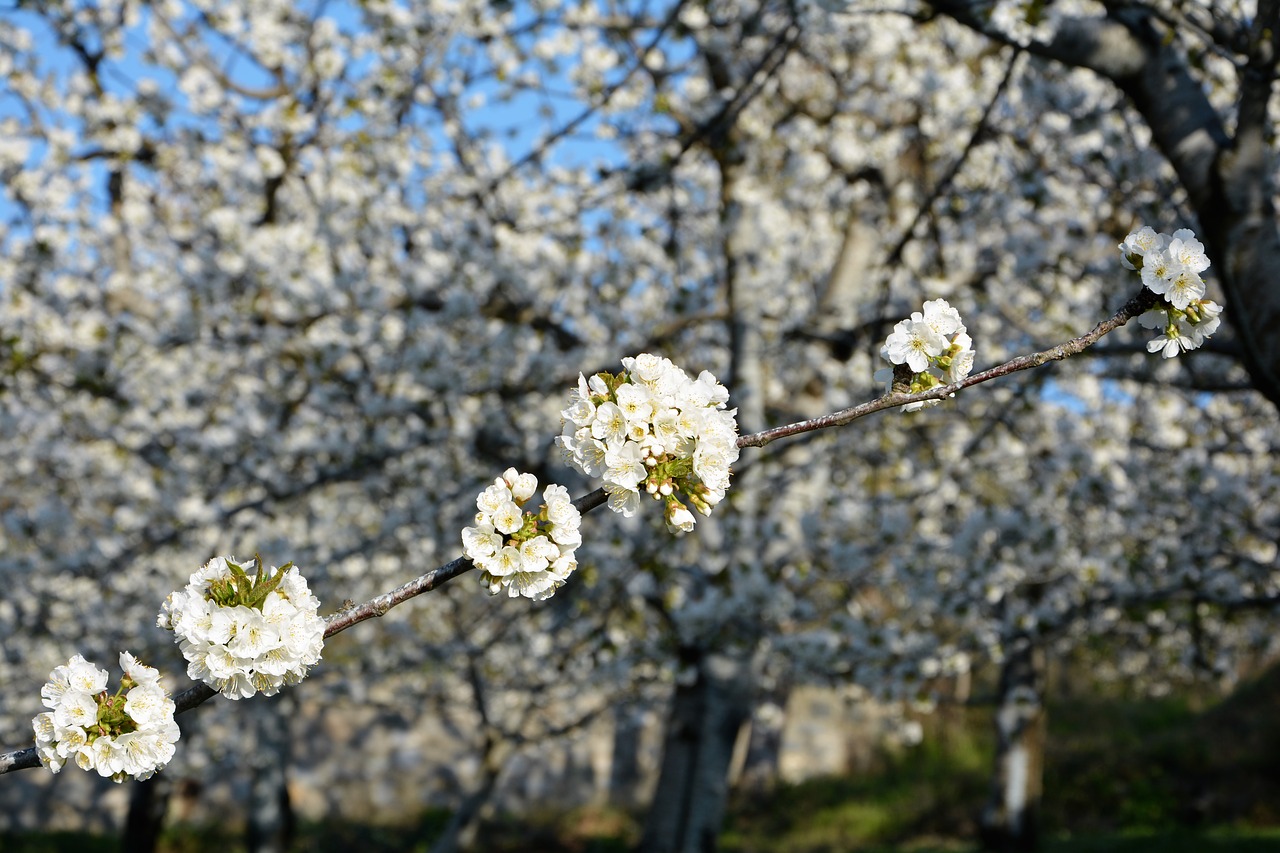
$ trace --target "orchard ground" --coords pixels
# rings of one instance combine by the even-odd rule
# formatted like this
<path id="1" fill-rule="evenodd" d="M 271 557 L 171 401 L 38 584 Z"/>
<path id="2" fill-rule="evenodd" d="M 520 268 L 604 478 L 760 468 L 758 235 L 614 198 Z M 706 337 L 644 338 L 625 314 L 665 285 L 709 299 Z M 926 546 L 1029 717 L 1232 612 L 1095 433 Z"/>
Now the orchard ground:
<path id="1" fill-rule="evenodd" d="M 1045 853 L 1280 851 L 1280 775 L 1274 768 L 1280 748 L 1280 723 L 1273 711 L 1280 702 L 1280 667 L 1275 666 L 1221 700 L 1191 691 L 1159 699 L 1066 695 L 1061 680 L 1050 704 L 1042 823 Z M 976 816 L 986 796 L 992 756 L 990 709 L 974 706 L 942 709 L 925 719 L 925 740 L 917 747 L 879 750 L 871 773 L 831 776 L 736 795 L 720 844 L 725 853 L 856 851 L 931 853 L 975 852 Z M 640 837 L 638 817 L 604 807 L 583 807 L 560 813 L 502 814 L 483 825 L 474 849 L 501 853 L 536 850 L 563 853 L 629 851 Z M 357 845 L 365 851 L 426 850 L 449 816 L 445 810 L 432 810 L 403 825 L 301 824 L 292 851 L 338 851 Z M 118 850 L 117 838 L 73 833 L 35 833 L 0 836 L 0 849 L 20 853 Z M 171 853 L 244 850 L 241 833 L 179 825 L 169 829 L 159 849 Z"/>

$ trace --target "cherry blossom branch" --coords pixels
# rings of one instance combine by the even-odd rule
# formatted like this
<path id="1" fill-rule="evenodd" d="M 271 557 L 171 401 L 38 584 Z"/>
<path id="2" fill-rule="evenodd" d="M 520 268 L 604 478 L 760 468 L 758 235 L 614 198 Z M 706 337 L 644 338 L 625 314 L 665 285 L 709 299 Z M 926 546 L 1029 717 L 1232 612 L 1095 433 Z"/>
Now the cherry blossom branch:
<path id="1" fill-rule="evenodd" d="M 967 387 L 1077 355 L 1105 336 L 1158 303 L 1161 297 L 1144 287 L 1113 316 L 1097 324 L 1091 331 L 1052 348 L 1018 357 L 984 371 L 972 374 L 961 381 L 936 387 L 919 393 L 890 393 L 868 402 L 827 415 L 739 437 L 738 448 L 763 447 L 778 439 L 843 425 L 876 412 L 914 402 L 944 399 Z M 459 557 L 367 602 L 350 605 L 327 618 L 323 637 L 327 639 L 361 622 L 384 615 L 394 607 L 422 594 L 436 589 L 445 583 L 476 568 L 470 559 Z M 218 694 L 214 689 L 203 683 L 197 683 L 175 695 L 176 714 L 189 711 Z M 36 749 L 32 747 L 0 755 L 0 774 L 41 766 Z M 607 502 L 604 489 L 598 489 L 572 502 L 580 513 L 590 512 Z"/>
<path id="2" fill-rule="evenodd" d="M 897 407 L 908 403 L 944 399 L 967 387 L 1073 356 L 1080 353 L 1104 336 L 1160 302 L 1160 296 L 1145 288 L 1134 296 L 1112 317 L 1097 324 L 1091 331 L 1052 348 L 1018 357 L 990 369 L 970 375 L 961 381 L 936 387 L 919 393 L 891 393 L 871 401 L 830 414 L 749 435 L 738 438 L 738 447 L 763 447 L 778 439 L 827 428 L 842 426 L 876 412 Z"/>

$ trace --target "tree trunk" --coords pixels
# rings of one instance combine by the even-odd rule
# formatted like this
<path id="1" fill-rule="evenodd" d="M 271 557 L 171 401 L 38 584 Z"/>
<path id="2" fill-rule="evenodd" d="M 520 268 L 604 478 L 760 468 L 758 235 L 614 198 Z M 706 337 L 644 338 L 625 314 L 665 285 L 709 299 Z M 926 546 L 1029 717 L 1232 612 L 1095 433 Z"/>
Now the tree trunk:
<path id="1" fill-rule="evenodd" d="M 511 751 L 497 736 L 491 734 L 486 736 L 481 758 L 480 778 L 471 792 L 464 797 L 451 816 L 442 834 L 435 840 L 430 849 L 430 853 L 452 853 L 469 846 L 474 842 L 482 814 L 494 794 L 503 767 Z"/>
<path id="2" fill-rule="evenodd" d="M 632 707 L 624 705 L 615 709 L 609 784 L 609 801 L 611 805 L 625 809 L 635 808 L 639 802 L 642 779 L 640 756 L 641 738 L 643 731 L 643 716 Z"/>
<path id="3" fill-rule="evenodd" d="M 643 853 L 709 853 L 716 850 L 727 801 L 729 768 L 739 730 L 749 716 L 751 688 L 750 663 L 721 654 L 694 653 L 695 681 L 677 686 L 666 733 L 662 766 L 657 788 L 645 822 L 640 849 Z"/>
<path id="4" fill-rule="evenodd" d="M 1001 853 L 1021 853 L 1035 849 L 1038 842 L 1038 822 L 1041 793 L 1046 719 L 1042 701 L 1043 653 L 1025 633 L 1013 639 L 1001 672 L 998 706 L 995 717 L 997 743 L 991 798 L 981 817 L 980 834 L 984 848 Z"/>
<path id="5" fill-rule="evenodd" d="M 766 790 L 776 783 L 779 778 L 779 771 L 787 698 L 784 692 L 772 697 L 773 707 L 777 709 L 776 714 L 765 717 L 758 713 L 749 721 L 749 733 L 741 773 L 733 784 L 735 788 L 759 791 Z M 758 702 L 754 710 L 759 711 Z"/>
<path id="6" fill-rule="evenodd" d="M 133 782 L 122 840 L 122 849 L 134 853 L 150 853 L 157 848 L 172 787 L 171 780 L 162 772 L 144 781 Z"/>
<path id="7" fill-rule="evenodd" d="M 254 747 L 249 758 L 251 776 L 246 845 L 250 853 L 282 853 L 290 848 L 295 826 L 287 788 L 287 768 L 290 760 L 289 709 L 283 700 L 272 701 L 259 699 L 249 704 L 251 722 L 254 732 Z"/>
<path id="8" fill-rule="evenodd" d="M 1280 287 L 1276 287 L 1275 270 L 1280 262 L 1280 237 L 1273 200 L 1277 159 L 1270 138 L 1273 132 L 1271 93 L 1277 74 L 1276 54 L 1280 53 L 1280 0 L 1261 0 L 1248 28 L 1238 34 L 1244 61 L 1232 136 L 1180 43 L 1167 35 L 1168 25 L 1158 12 L 1130 4 L 1110 4 L 1106 16 L 1089 15 L 1063 18 L 1050 41 L 1033 43 L 1028 51 L 1072 66 L 1088 68 L 1111 80 L 1129 98 L 1151 128 L 1153 142 L 1173 167 L 1197 216 L 1213 265 L 1209 274 L 1219 277 L 1227 302 L 1222 320 L 1236 331 L 1240 358 L 1257 390 L 1280 408 L 1280 338 L 1273 333 L 1280 321 Z M 933 0 L 932 7 L 976 30 L 989 31 L 989 20 L 973 0 Z"/>

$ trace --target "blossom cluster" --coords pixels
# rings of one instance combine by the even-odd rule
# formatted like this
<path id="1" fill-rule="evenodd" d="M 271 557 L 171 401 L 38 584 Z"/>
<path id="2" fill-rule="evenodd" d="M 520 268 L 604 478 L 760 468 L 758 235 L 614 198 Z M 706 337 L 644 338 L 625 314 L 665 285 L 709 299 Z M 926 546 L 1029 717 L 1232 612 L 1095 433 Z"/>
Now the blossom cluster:
<path id="1" fill-rule="evenodd" d="M 1170 235 L 1145 226 L 1131 232 L 1119 246 L 1124 267 L 1139 273 L 1145 287 L 1163 297 L 1163 303 L 1145 312 L 1138 320 L 1142 327 L 1161 330 L 1162 334 L 1147 344 L 1148 352 L 1160 351 L 1165 359 L 1197 348 L 1216 331 L 1220 323 L 1221 306 L 1204 298 L 1206 287 L 1200 274 L 1211 265 L 1203 246 L 1190 229 L 1178 229 Z"/>
<path id="2" fill-rule="evenodd" d="M 476 526 L 464 528 L 462 535 L 465 554 L 482 570 L 481 579 L 494 595 L 505 587 L 511 597 L 523 596 L 538 600 L 549 599 L 576 569 L 575 550 L 581 542 L 579 510 L 572 504 L 566 488 L 553 483 L 543 490 L 544 503 L 537 513 L 523 509 L 537 491 L 538 481 L 534 475 L 509 468 L 477 497 Z"/>
<path id="3" fill-rule="evenodd" d="M 296 567 L 286 566 L 265 571 L 260 557 L 255 557 L 256 571 L 252 578 L 231 556 L 214 558 L 190 576 L 186 589 L 171 593 L 159 613 L 157 625 L 174 631 L 188 665 L 188 675 L 211 686 L 229 699 L 249 698 L 259 692 L 268 697 L 277 693 L 283 685 L 299 682 L 320 658 L 325 624 L 318 614 L 319 602 Z"/>
<path id="4" fill-rule="evenodd" d="M 896 381 L 906 385 L 910 393 L 919 393 L 941 385 L 957 382 L 968 376 L 972 369 L 975 355 L 970 338 L 957 310 L 943 298 L 924 302 L 921 312 L 913 312 L 909 319 L 898 322 L 880 350 L 881 355 L 896 367 L 881 369 L 875 373 L 875 379 L 885 383 L 886 393 L 893 391 Z M 904 406 L 902 411 L 909 412 L 938 404 L 937 399 L 910 403 Z"/>
<path id="5" fill-rule="evenodd" d="M 563 412 L 563 432 L 556 440 L 570 464 L 588 476 L 603 478 L 611 509 L 631 518 L 638 511 L 641 491 L 664 503 L 666 525 L 674 534 L 692 531 L 696 519 L 682 499 L 705 516 L 722 500 L 729 485 L 730 466 L 738 459 L 736 410 L 725 409 L 729 392 L 706 370 L 695 380 L 666 358 L 646 353 L 622 359 L 624 370 L 618 374 L 598 373 L 588 379 L 582 375 Z"/>
<path id="6" fill-rule="evenodd" d="M 180 734 L 174 719 L 175 705 L 159 682 L 158 670 L 141 664 L 134 656 L 124 651 L 118 659 L 124 674 L 120 688 L 113 694 L 107 691 L 108 673 L 77 654 L 66 664 L 55 667 L 41 691 L 44 706 L 52 710 L 33 717 L 36 747 L 41 763 L 56 774 L 72 757 L 81 769 L 92 770 L 119 783 L 127 778 L 147 779 L 171 760 Z"/>

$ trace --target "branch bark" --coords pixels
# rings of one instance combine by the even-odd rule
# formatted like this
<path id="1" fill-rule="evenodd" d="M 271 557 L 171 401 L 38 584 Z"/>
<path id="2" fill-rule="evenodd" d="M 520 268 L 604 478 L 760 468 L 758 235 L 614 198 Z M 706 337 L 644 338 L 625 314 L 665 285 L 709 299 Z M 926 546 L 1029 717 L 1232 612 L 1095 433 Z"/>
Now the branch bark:
<path id="1" fill-rule="evenodd" d="M 1280 268 L 1280 232 L 1273 203 L 1277 157 L 1272 145 L 1268 106 L 1280 52 L 1280 1 L 1261 0 L 1245 41 L 1234 137 L 1229 135 L 1203 84 L 1195 75 L 1176 33 L 1153 10 L 1137 5 L 1114 6 L 1105 17 L 1063 19 L 1051 41 L 1034 43 L 1026 48 L 1030 53 L 1070 66 L 1090 69 L 1110 81 L 1127 96 L 1151 130 L 1154 143 L 1174 169 L 1199 220 L 1201 235 L 1212 258 L 1228 304 L 1237 308 L 1223 317 L 1239 335 L 1242 359 L 1255 388 L 1280 409 L 1280 338 L 1274 333 L 1280 322 L 1280 291 L 1274 272 Z M 934 9 L 997 41 L 1009 41 L 989 26 L 972 0 L 933 0 Z"/>

